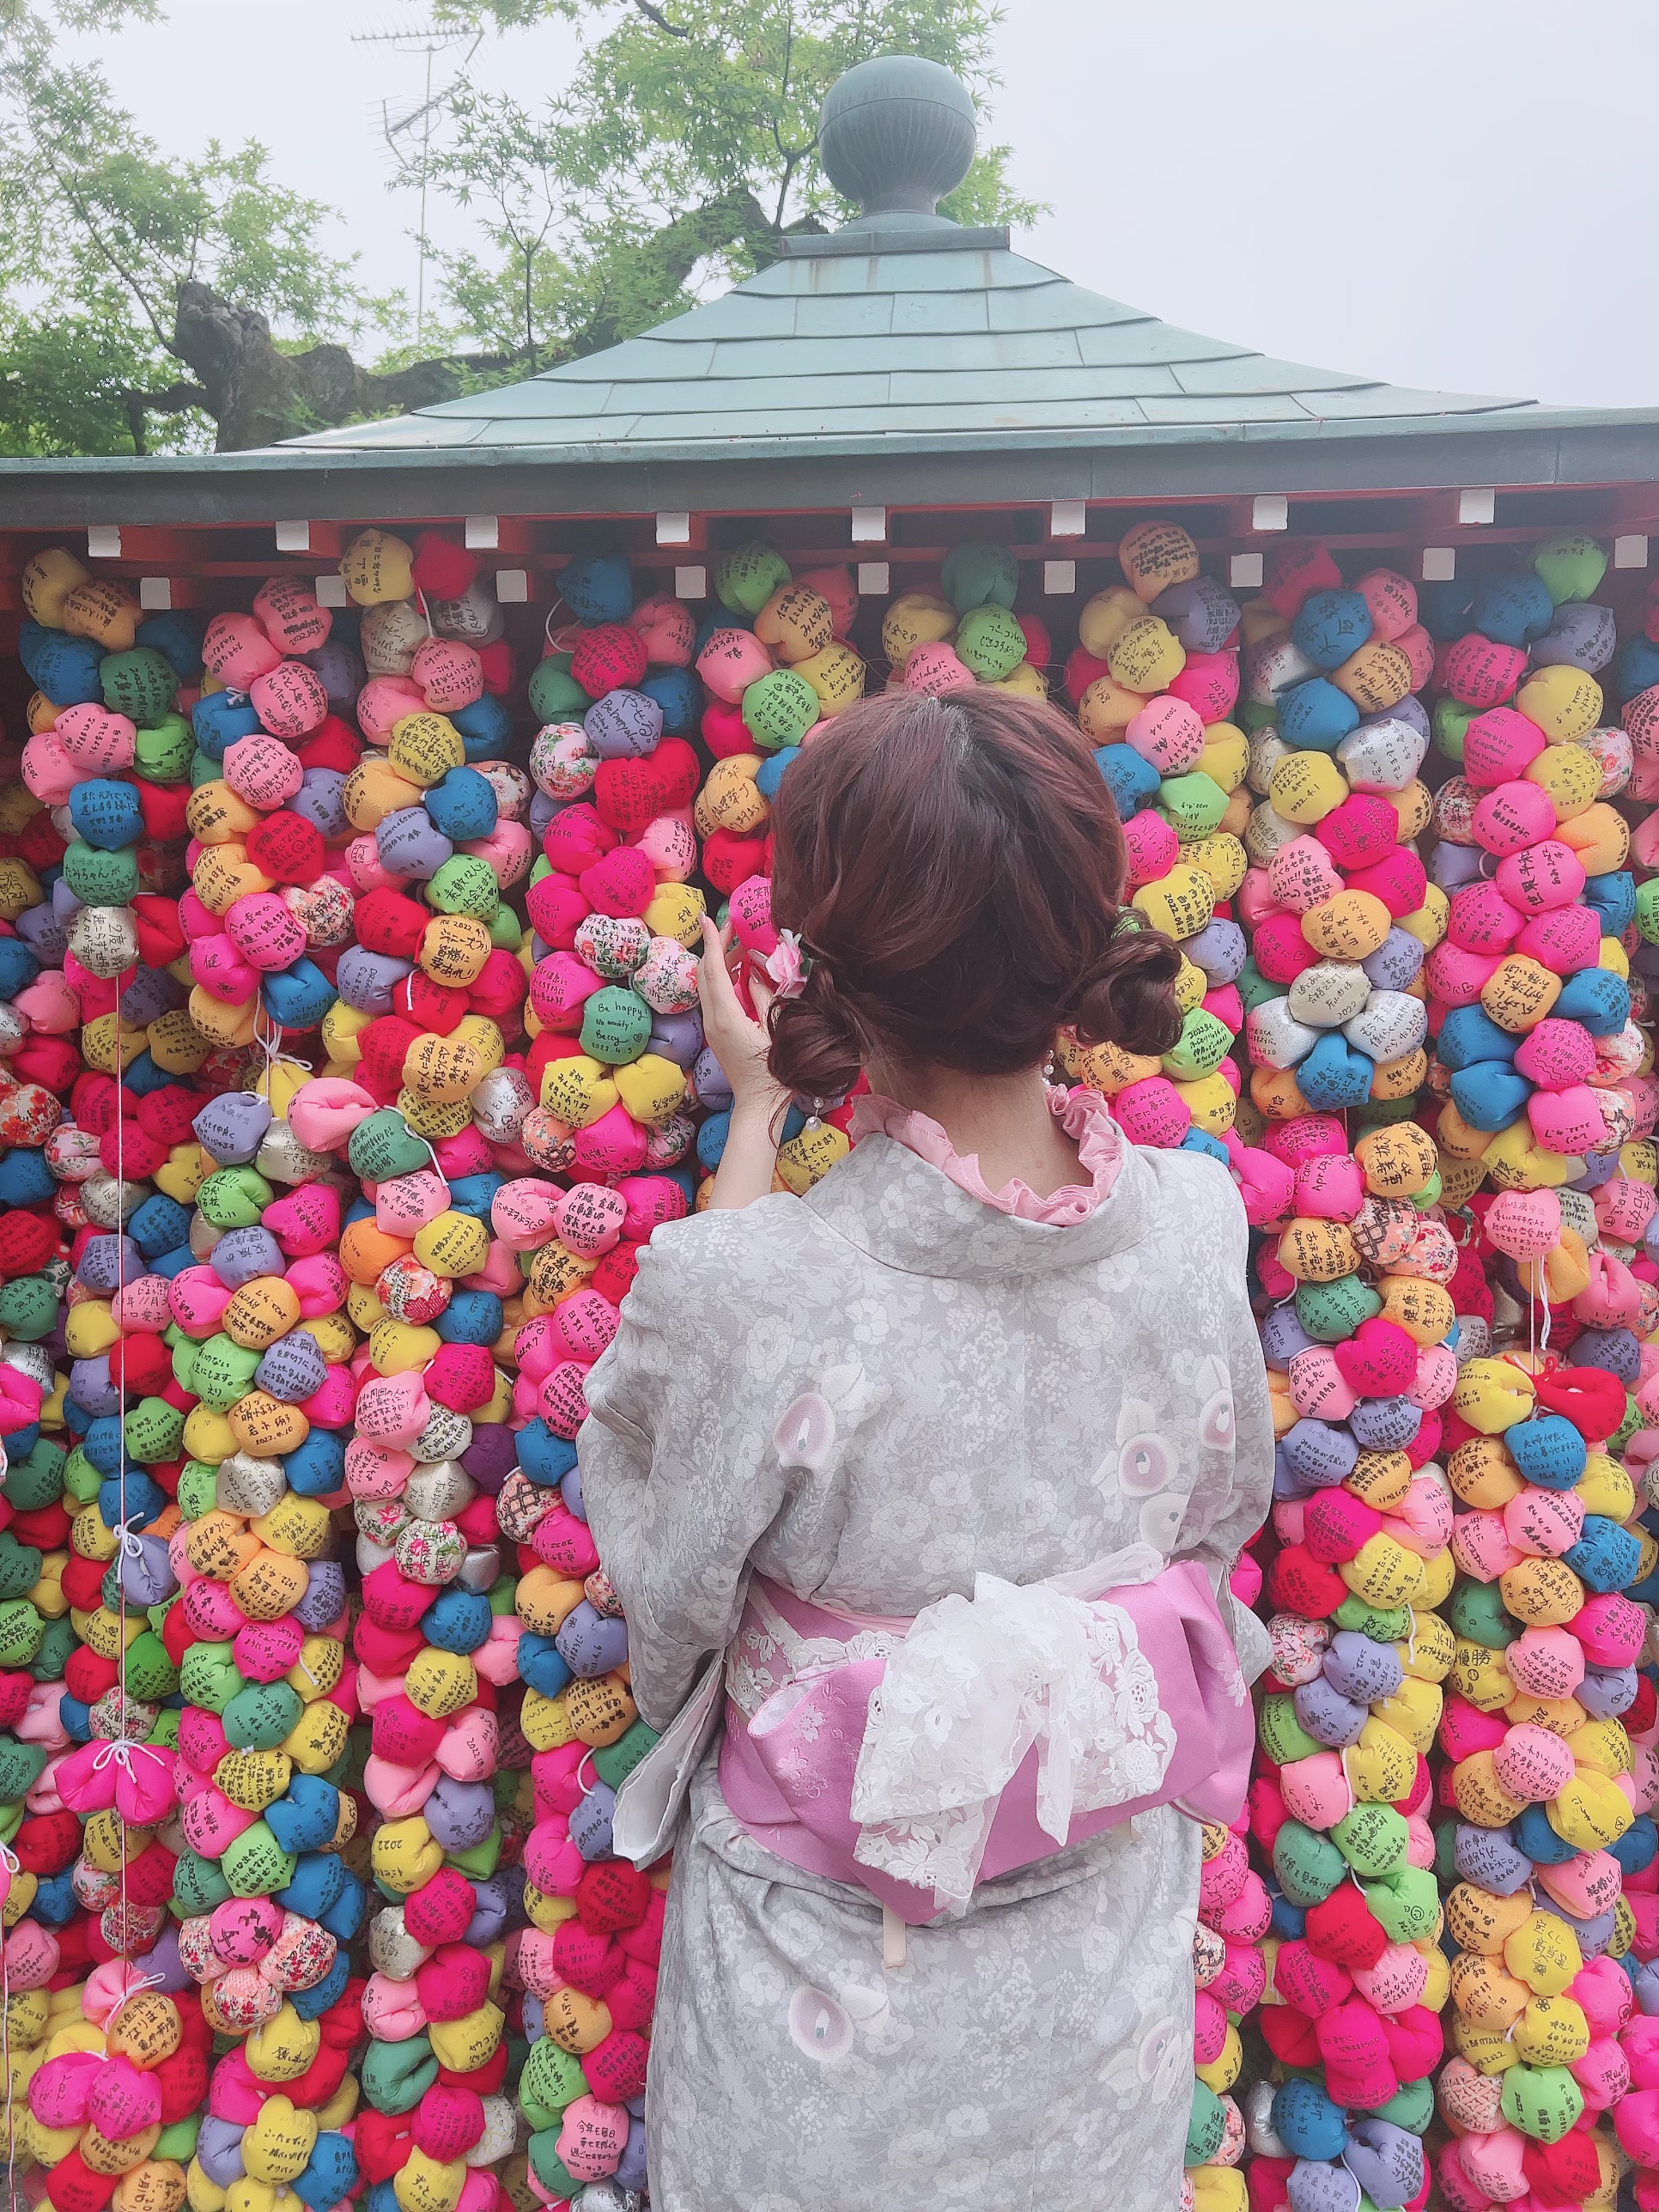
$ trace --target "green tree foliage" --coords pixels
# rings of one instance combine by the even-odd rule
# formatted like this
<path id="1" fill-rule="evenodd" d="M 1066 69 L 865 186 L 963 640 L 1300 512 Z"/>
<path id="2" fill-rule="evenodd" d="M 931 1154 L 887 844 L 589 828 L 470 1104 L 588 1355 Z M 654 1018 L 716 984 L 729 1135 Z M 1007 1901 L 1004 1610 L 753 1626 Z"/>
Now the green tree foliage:
<path id="1" fill-rule="evenodd" d="M 990 48 L 1000 11 L 982 0 L 634 0 L 619 13 L 611 0 L 436 0 L 439 20 L 487 27 L 524 41 L 527 75 L 533 76 L 534 28 L 556 20 L 575 26 L 580 46 L 572 80 L 533 110 L 511 99 L 460 91 L 453 101 L 455 131 L 428 170 L 434 183 L 482 216 L 494 254 L 441 257 L 449 303 L 468 331 L 525 367 L 580 356 L 629 337 L 693 303 L 697 289 L 744 278 L 775 258 L 781 234 L 827 228 L 849 213 L 824 178 L 816 154 L 817 115 L 825 92 L 848 67 L 882 52 L 918 52 L 954 69 L 981 100 L 994 86 Z M 966 222 L 1027 222 L 1041 210 L 1009 189 L 1006 147 L 987 149 L 944 211 Z"/>
<path id="2" fill-rule="evenodd" d="M 494 29 L 517 48 L 523 80 L 545 88 L 532 100 L 459 88 L 426 181 L 475 215 L 483 235 L 477 251 L 435 254 L 447 316 L 438 344 L 398 344 L 400 303 L 368 297 L 351 263 L 325 250 L 328 207 L 275 182 L 264 147 L 211 143 L 189 160 L 167 156 L 118 106 L 98 64 L 59 51 L 64 33 L 112 33 L 156 16 L 156 0 L 0 1 L 0 452 L 54 454 L 245 448 L 319 427 L 404 410 L 522 376 L 617 343 L 775 259 L 785 233 L 823 228 L 843 214 L 816 159 L 816 118 L 823 94 L 845 68 L 880 52 L 920 52 L 957 70 L 981 99 L 990 88 L 991 0 L 434 0 L 438 17 Z M 945 211 L 970 222 L 1022 220 L 1036 212 L 1008 188 L 1006 148 L 986 151 Z M 575 29 L 578 52 L 557 82 L 544 27 L 559 20 Z M 365 368 L 349 349 L 368 341 L 382 357 Z"/>
<path id="3" fill-rule="evenodd" d="M 227 395 L 188 319 L 180 331 L 181 287 L 204 289 L 228 309 L 258 315 L 295 346 L 358 336 L 373 314 L 346 263 L 325 254 L 318 240 L 329 210 L 272 180 L 265 149 L 252 142 L 233 150 L 212 141 L 191 161 L 166 159 L 116 101 L 98 64 L 61 58 L 55 39 L 60 30 L 112 31 L 154 15 L 153 0 L 0 0 L 0 445 L 13 452 L 101 453 L 142 450 L 152 415 L 167 425 L 161 441 L 177 447 L 208 445 Z"/>

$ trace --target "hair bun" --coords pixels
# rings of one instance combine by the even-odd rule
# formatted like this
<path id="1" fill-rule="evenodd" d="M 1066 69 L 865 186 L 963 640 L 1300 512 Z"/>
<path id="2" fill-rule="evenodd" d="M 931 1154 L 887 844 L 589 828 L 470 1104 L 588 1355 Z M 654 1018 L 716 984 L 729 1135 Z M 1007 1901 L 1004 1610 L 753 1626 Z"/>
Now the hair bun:
<path id="1" fill-rule="evenodd" d="M 854 1089 L 863 1061 L 863 1040 L 856 1017 L 838 992 L 825 962 L 815 959 L 800 993 L 792 999 L 776 1000 L 771 1011 L 769 1070 L 774 1079 L 799 1097 L 823 1099 L 840 1098 Z"/>
<path id="2" fill-rule="evenodd" d="M 1075 1033 L 1085 1046 L 1109 1042 L 1132 1054 L 1158 1057 L 1170 1050 L 1180 1037 L 1182 1024 L 1174 990 L 1183 961 L 1178 945 L 1159 932 L 1141 929 L 1117 935 L 1083 984 L 1074 1019 Z"/>

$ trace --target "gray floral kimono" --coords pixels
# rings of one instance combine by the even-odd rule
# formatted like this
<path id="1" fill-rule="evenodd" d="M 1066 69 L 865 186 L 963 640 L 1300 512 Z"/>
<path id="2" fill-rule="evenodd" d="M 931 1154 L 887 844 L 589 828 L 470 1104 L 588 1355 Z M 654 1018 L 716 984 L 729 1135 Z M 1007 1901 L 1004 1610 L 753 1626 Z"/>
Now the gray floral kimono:
<path id="1" fill-rule="evenodd" d="M 1224 1574 L 1268 1508 L 1273 1456 L 1269 1397 L 1246 1293 L 1244 1214 L 1224 1168 L 1200 1154 L 1126 1149 L 1115 1184 L 1089 1218 L 1059 1228 L 994 1211 L 890 1138 L 870 1136 L 803 1200 L 782 1195 L 659 1229 L 623 1307 L 620 1334 L 592 1371 L 580 1454 L 592 1532 L 629 1619 L 633 1686 L 647 1720 L 665 1727 L 708 1659 L 732 1640 L 750 1570 L 829 1607 L 907 1617 L 986 1571 L 1021 1585 L 1073 1570 L 1139 1540 Z M 1152 2212 L 1177 2206 L 1190 2092 L 1198 1830 L 1167 1806 L 978 1889 L 965 1913 L 909 1930 L 902 1965 L 884 1964 L 883 1912 L 869 1893 L 807 1873 L 755 1842 L 723 1802 L 712 1751 L 696 1771 L 671 1890 L 647 2106 L 653 2200 L 659 2212 Z M 796 1448 L 805 1401 L 814 1446 Z"/>

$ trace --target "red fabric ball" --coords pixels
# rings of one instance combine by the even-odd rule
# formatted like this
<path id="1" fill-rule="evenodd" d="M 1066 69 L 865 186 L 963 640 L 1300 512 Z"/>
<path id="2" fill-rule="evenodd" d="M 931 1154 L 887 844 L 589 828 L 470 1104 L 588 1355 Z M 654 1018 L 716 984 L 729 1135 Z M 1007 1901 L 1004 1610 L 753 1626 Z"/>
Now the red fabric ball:
<path id="1" fill-rule="evenodd" d="M 20 1210 L 0 1216 L 0 1277 L 15 1278 L 37 1273 L 56 1252 L 60 1239 L 57 1229 L 35 1214 Z"/>
<path id="2" fill-rule="evenodd" d="M 480 565 L 473 553 L 436 532 L 428 530 L 421 532 L 416 539 L 411 572 L 416 587 L 430 599 L 452 600 L 460 598 L 477 578 Z"/>
<path id="3" fill-rule="evenodd" d="M 404 895 L 387 890 L 376 890 L 362 895 L 356 902 L 355 917 L 358 941 L 370 951 L 396 957 L 413 959 L 418 951 L 424 931 L 432 918 L 430 912 Z"/>

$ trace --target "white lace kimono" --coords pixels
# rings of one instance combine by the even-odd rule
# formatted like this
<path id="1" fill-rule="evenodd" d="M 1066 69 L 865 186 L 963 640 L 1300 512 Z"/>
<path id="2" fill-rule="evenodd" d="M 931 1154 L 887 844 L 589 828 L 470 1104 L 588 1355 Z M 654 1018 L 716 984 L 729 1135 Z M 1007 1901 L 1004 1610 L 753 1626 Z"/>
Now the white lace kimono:
<path id="1" fill-rule="evenodd" d="M 1224 1170 L 1200 1155 L 1129 1149 L 1113 1189 L 1087 1220 L 1057 1228 L 994 1212 L 890 1138 L 871 1136 L 804 1201 L 781 1196 L 659 1230 L 623 1307 L 620 1334 L 593 1370 L 580 1454 L 592 1532 L 629 1615 L 634 1688 L 647 1719 L 662 1728 L 678 1710 L 706 1658 L 732 1638 L 748 1568 L 828 1607 L 909 1616 L 950 1591 L 971 1595 L 977 1571 L 1023 1584 L 1072 1571 L 1141 1540 L 1223 1572 L 1267 1513 L 1273 1454 L 1265 1374 L 1246 1296 L 1244 1215 Z M 653 2199 L 658 2212 L 1152 2212 L 1176 2206 L 1190 2094 L 1198 1832 L 1168 1808 L 977 1890 L 964 1915 L 909 1931 L 902 1966 L 884 1966 L 881 1911 L 868 1893 L 806 1873 L 756 1844 L 725 1806 L 710 1753 L 697 1775 L 672 1887 L 647 2104 Z"/>

